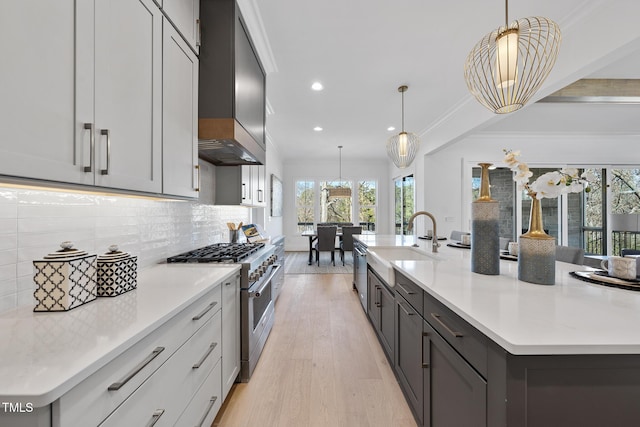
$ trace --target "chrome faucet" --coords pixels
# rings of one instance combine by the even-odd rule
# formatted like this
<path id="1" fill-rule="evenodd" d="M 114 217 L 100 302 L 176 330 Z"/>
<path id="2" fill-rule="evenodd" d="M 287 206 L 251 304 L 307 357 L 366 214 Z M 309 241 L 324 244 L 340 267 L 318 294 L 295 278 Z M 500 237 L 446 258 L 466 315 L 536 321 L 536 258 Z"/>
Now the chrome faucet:
<path id="1" fill-rule="evenodd" d="M 429 217 L 431 219 L 433 226 L 432 249 L 432 253 L 437 253 L 440 245 L 438 242 L 436 221 L 435 217 L 430 213 L 426 211 L 418 211 L 411 216 L 408 221 L 407 231 L 412 231 L 413 227 L 413 223 L 415 218 L 420 215 L 424 215 Z M 417 243 L 414 243 L 414 246 L 418 247 Z"/>

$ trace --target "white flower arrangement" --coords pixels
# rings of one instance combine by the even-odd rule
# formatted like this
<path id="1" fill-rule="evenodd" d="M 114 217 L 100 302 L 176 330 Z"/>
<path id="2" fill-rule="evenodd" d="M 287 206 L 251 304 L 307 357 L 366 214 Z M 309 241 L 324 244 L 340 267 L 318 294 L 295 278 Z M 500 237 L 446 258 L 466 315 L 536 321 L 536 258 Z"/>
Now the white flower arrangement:
<path id="1" fill-rule="evenodd" d="M 518 185 L 519 190 L 526 190 L 529 196 L 539 199 L 546 198 L 558 198 L 561 194 L 572 193 L 577 193 L 581 191 L 590 192 L 589 183 L 595 181 L 595 176 L 589 171 L 585 171 L 580 176 L 577 168 L 563 168 L 557 171 L 547 172 L 536 179 L 533 183 L 529 183 L 529 179 L 533 174 L 526 163 L 519 161 L 520 151 L 504 150 L 505 155 L 504 161 L 515 174 L 513 179 Z"/>

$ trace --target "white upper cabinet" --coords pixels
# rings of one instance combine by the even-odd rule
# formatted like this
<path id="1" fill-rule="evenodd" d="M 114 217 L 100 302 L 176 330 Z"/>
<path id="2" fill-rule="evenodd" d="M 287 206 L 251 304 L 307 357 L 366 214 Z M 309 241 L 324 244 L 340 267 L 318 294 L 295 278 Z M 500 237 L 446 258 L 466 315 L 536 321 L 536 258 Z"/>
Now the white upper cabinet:
<path id="1" fill-rule="evenodd" d="M 164 11 L 168 17 L 190 46 L 197 52 L 199 51 L 199 0 L 162 0 L 162 6 Z"/>
<path id="2" fill-rule="evenodd" d="M 11 0 L 3 2 L 0 17 L 0 52 L 4 58 L 0 73 L 2 83 L 0 91 L 0 174 L 21 177 L 157 193 L 161 192 L 162 27 L 161 12 L 151 0 L 58 0 L 53 2 Z M 24 50 L 25 45 L 36 46 L 37 50 Z"/>
<path id="3" fill-rule="evenodd" d="M 199 174 L 197 152 L 197 120 L 198 72 L 199 68 L 196 56 L 169 22 L 164 19 L 163 26 L 163 178 L 163 193 L 173 195 L 198 198 L 199 184 Z"/>
<path id="4" fill-rule="evenodd" d="M 95 93 L 96 185 L 115 188 L 160 193 L 162 184 L 161 169 L 162 120 L 162 15 L 152 0 L 95 0 Z"/>
<path id="5" fill-rule="evenodd" d="M 75 31 L 76 2 L 72 0 L 58 0 L 54 2 L 29 0 L 3 0 L 0 15 L 0 54 L 2 58 L 0 69 L 0 166 L 0 175 L 34 178 L 76 183 L 93 184 L 93 175 L 84 171 L 84 165 L 89 166 L 90 129 L 84 129 L 84 121 L 92 123 L 91 110 L 87 116 L 76 114 L 76 79 L 75 42 L 80 50 L 83 44 L 92 44 L 92 38 L 79 39 Z M 83 81 L 91 87 L 92 70 Z M 87 85 L 78 85 L 78 97 Z M 85 23 L 78 21 L 79 32 Z M 85 6 L 78 5 L 79 12 Z"/>

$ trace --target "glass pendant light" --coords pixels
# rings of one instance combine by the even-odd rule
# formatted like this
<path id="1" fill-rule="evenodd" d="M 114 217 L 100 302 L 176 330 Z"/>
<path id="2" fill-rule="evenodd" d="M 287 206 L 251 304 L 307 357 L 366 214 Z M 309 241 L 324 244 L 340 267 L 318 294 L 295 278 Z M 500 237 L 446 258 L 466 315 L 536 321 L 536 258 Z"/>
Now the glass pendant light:
<path id="1" fill-rule="evenodd" d="M 479 41 L 467 57 L 464 75 L 469 90 L 481 104 L 498 114 L 510 113 L 523 107 L 537 91 L 549 74 L 555 63 L 559 50 L 561 35 L 558 25 L 553 21 L 543 17 L 531 17 L 519 19 L 508 25 L 508 0 L 505 0 L 505 25 L 489 33 Z"/>
<path id="2" fill-rule="evenodd" d="M 414 134 L 405 132 L 404 127 L 404 92 L 408 91 L 408 86 L 404 85 L 398 88 L 398 90 L 402 95 L 402 130 L 399 134 L 392 137 L 387 141 L 387 151 L 388 155 L 392 160 L 396 167 L 401 168 L 406 168 L 412 163 L 417 153 L 420 141 L 418 137 Z"/>

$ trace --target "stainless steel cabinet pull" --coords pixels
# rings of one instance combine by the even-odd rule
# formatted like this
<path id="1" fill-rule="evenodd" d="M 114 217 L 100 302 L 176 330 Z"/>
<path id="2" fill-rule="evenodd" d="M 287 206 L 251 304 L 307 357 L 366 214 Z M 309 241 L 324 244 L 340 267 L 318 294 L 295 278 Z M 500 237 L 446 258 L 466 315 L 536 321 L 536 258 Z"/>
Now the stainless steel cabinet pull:
<path id="1" fill-rule="evenodd" d="M 151 427 L 155 425 L 163 414 L 164 414 L 165 410 L 163 409 L 157 409 L 153 414 L 151 420 L 147 423 L 146 427 Z"/>
<path id="2" fill-rule="evenodd" d="M 217 396 L 212 396 L 206 409 L 204 414 L 201 418 L 199 422 L 196 426 L 197 427 L 202 427 L 208 415 L 215 404 L 217 400 Z"/>
<path id="3" fill-rule="evenodd" d="M 246 199 L 246 184 L 243 183 L 242 186 L 242 198 L 243 200 Z"/>
<path id="4" fill-rule="evenodd" d="M 431 316 L 444 328 L 453 336 L 458 338 L 463 337 L 463 334 L 459 332 L 453 330 L 441 320 L 440 315 L 435 313 L 431 313 Z"/>
<path id="5" fill-rule="evenodd" d="M 263 190 L 259 189 L 258 191 L 257 189 L 258 196 L 257 194 L 258 200 L 258 202 L 263 202 L 263 196 L 262 198 Z"/>
<path id="6" fill-rule="evenodd" d="M 100 133 L 102 134 L 100 135 L 106 136 L 106 169 L 102 169 L 101 172 L 102 175 L 108 175 L 109 173 L 110 163 L 111 149 L 111 145 L 110 130 L 106 129 L 102 129 Z"/>
<path id="7" fill-rule="evenodd" d="M 424 338 L 429 336 L 429 333 L 427 332 L 423 332 L 422 335 L 423 339 L 422 340 L 422 354 L 421 358 L 422 364 L 422 368 L 429 368 L 429 364 L 424 362 Z"/>
<path id="8" fill-rule="evenodd" d="M 380 301 L 378 301 L 379 292 L 378 291 L 380 290 L 380 286 L 376 285 L 375 288 L 375 299 L 374 303 L 376 307 L 381 307 L 381 305 Z"/>
<path id="9" fill-rule="evenodd" d="M 215 348 L 217 345 L 216 341 L 215 343 L 211 343 L 206 352 L 203 356 L 197 363 L 192 366 L 192 369 L 198 369 L 205 361 Z"/>
<path id="10" fill-rule="evenodd" d="M 404 313 L 408 315 L 408 316 L 415 315 L 415 313 L 411 312 L 410 312 L 406 309 L 404 307 L 402 303 L 398 303 L 398 304 L 400 307 L 404 312 Z"/>
<path id="11" fill-rule="evenodd" d="M 196 46 L 201 46 L 201 23 L 200 19 L 196 19 Z"/>
<path id="12" fill-rule="evenodd" d="M 201 312 L 201 313 L 193 317 L 192 320 L 197 321 L 195 320 L 199 320 L 217 304 L 219 302 L 215 301 L 211 303 Z"/>
<path id="13" fill-rule="evenodd" d="M 398 287 L 404 292 L 409 295 L 413 295 L 416 293 L 408 290 L 400 284 L 398 283 L 396 283 L 397 288 Z"/>
<path id="14" fill-rule="evenodd" d="M 141 362 L 136 366 L 121 380 L 110 385 L 108 388 L 109 391 L 117 391 L 123 386 L 145 367 L 159 355 L 166 348 L 162 347 L 156 347 L 149 356 L 148 356 Z"/>
<path id="15" fill-rule="evenodd" d="M 197 177 L 195 186 L 194 190 L 197 192 L 201 191 L 200 190 L 201 175 L 200 166 L 201 165 L 195 165 L 195 169 L 197 174 Z"/>
<path id="16" fill-rule="evenodd" d="M 95 154 L 95 145 L 94 124 L 92 123 L 84 123 L 84 129 L 89 130 L 90 136 L 90 159 L 89 166 L 84 166 L 84 173 L 92 172 L 93 170 Z"/>

